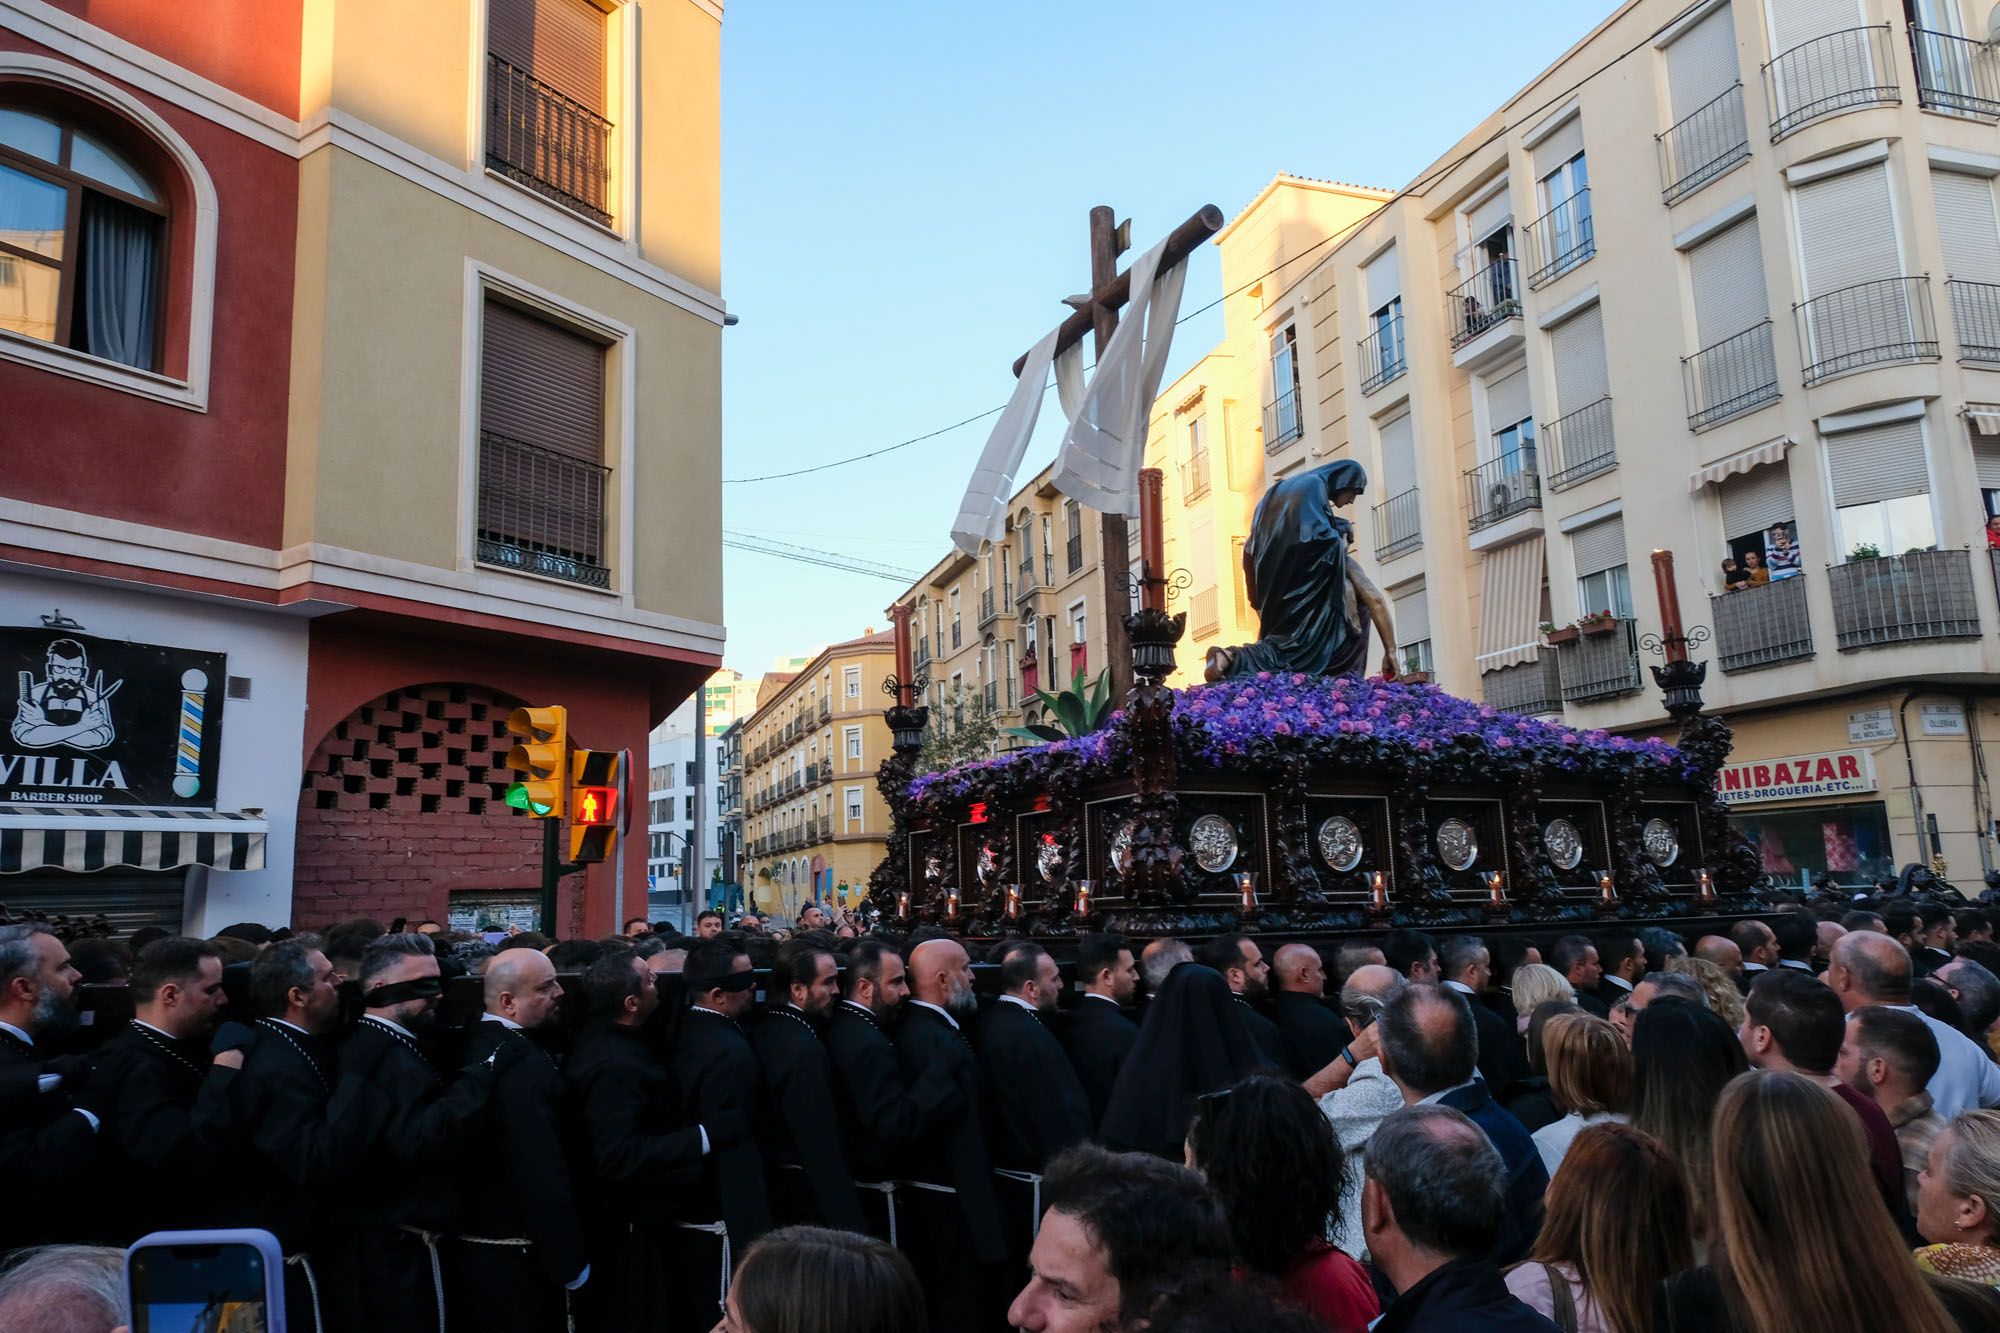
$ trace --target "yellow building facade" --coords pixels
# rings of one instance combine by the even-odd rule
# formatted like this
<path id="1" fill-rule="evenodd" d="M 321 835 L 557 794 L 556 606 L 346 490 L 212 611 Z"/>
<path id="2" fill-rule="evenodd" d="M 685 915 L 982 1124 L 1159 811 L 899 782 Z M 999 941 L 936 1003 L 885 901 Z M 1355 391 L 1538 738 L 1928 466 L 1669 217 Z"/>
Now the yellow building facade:
<path id="1" fill-rule="evenodd" d="M 740 775 L 743 852 L 742 881 L 746 897 L 757 910 L 791 918 L 813 898 L 859 903 L 866 895 L 868 878 L 884 855 L 891 820 L 874 775 L 891 748 L 881 681 L 894 672 L 894 636 L 870 631 L 863 636 L 830 646 L 794 673 L 772 671 L 764 676 L 755 711 L 739 725 Z"/>

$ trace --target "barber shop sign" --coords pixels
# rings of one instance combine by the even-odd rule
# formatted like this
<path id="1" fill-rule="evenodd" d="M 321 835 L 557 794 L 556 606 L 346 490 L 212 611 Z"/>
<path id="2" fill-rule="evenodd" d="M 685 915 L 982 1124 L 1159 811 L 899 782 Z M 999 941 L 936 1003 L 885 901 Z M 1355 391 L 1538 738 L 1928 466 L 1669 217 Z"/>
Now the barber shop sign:
<path id="1" fill-rule="evenodd" d="M 224 655 L 93 637 L 68 622 L 43 627 L 0 627 L 0 686 L 13 696 L 4 736 L 0 736 L 0 802 L 214 809 L 227 664 Z"/>
<path id="2" fill-rule="evenodd" d="M 1878 788 L 1871 753 L 1860 748 L 1751 761 L 1729 765 L 1718 774 L 1717 789 L 1725 804 L 1736 805 L 1872 792 Z"/>

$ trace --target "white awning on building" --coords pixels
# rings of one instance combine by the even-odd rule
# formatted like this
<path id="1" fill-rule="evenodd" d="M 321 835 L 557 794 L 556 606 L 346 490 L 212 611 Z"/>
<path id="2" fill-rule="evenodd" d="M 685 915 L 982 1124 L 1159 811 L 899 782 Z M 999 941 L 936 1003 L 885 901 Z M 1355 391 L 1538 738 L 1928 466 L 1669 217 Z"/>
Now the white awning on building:
<path id="1" fill-rule="evenodd" d="M 1993 436 L 2000 436 L 2000 404 L 1968 403 L 1964 410 L 1964 415 L 1974 433 Z"/>
<path id="2" fill-rule="evenodd" d="M 1746 473 L 1759 466 L 1780 461 L 1794 444 L 1788 437 L 1779 437 L 1732 455 L 1698 470 L 1690 477 L 1690 493 L 1697 493 L 1705 486 L 1717 484 L 1731 476 Z"/>
<path id="3" fill-rule="evenodd" d="M 1486 552 L 1484 558 L 1477 667 L 1481 674 L 1536 659 L 1540 649 L 1538 623 L 1544 574 L 1543 537 L 1539 533 L 1523 541 Z"/>
<path id="4" fill-rule="evenodd" d="M 149 810 L 56 805 L 0 804 L 0 875 L 47 869 L 87 873 L 118 867 L 165 870 L 197 865 L 226 870 L 263 869 L 268 824 L 261 814 L 161 809 Z"/>

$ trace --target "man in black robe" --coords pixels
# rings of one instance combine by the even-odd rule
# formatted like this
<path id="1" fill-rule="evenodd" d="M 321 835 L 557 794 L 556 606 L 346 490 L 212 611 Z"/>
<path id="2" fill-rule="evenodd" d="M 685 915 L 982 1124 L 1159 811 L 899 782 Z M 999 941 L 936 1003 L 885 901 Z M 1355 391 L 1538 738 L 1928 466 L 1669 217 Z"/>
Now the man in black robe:
<path id="1" fill-rule="evenodd" d="M 731 937 L 721 936 L 701 943 L 689 952 L 682 977 L 690 1006 L 682 1012 L 673 1058 L 673 1072 L 679 1084 L 681 1124 L 711 1124 L 719 1119 L 757 1126 L 767 1114 L 762 1074 L 742 1021 L 754 1000 L 755 978 L 749 954 Z M 724 1223 L 731 1266 L 773 1225 L 764 1160 L 753 1138 L 713 1148 L 703 1164 L 702 1181 L 682 1201 L 680 1220 L 700 1225 Z M 695 1294 L 715 1279 L 717 1246 L 695 1233 L 683 1233 L 678 1248 L 684 1290 Z M 695 1296 L 698 1306 L 708 1298 Z"/>
<path id="2" fill-rule="evenodd" d="M 1285 1056 L 1285 1068 L 1295 1079 L 1305 1080 L 1334 1060 L 1348 1041 L 1349 1035 L 1345 1021 L 1325 1004 L 1326 973 L 1320 955 L 1311 945 L 1293 942 L 1278 947 L 1271 975 L 1274 983 L 1271 1017 L 1278 1031 Z"/>
<path id="3" fill-rule="evenodd" d="M 1100 1124 L 1118 1073 L 1137 1039 L 1138 1024 L 1125 1011 L 1135 1000 L 1140 976 L 1131 947 L 1121 936 L 1101 933 L 1085 936 L 1079 943 L 1075 966 L 1080 999 L 1058 1022 L 1057 1032 L 1089 1103 L 1092 1132 Z"/>
<path id="4" fill-rule="evenodd" d="M 913 1080 L 905 1081 L 889 1031 L 910 993 L 903 956 L 879 940 L 862 939 L 847 959 L 847 996 L 834 1007 L 824 1030 L 845 1158 L 858 1181 L 890 1184 L 907 1170 L 913 1144 L 947 1118 L 961 1114 L 967 1105 L 947 1063 L 932 1064 Z M 890 1196 L 864 1190 L 863 1205 L 869 1216 L 881 1220 L 869 1230 L 888 1240 L 887 1209 L 896 1206 Z"/>
<path id="5" fill-rule="evenodd" d="M 788 941 L 779 951 L 771 977 L 771 999 L 764 1017 L 751 1028 L 751 1041 L 762 1068 L 770 1113 L 760 1127 L 766 1157 L 774 1168 L 771 1178 L 774 1210 L 786 1224 L 808 1222 L 863 1233 L 868 1230 L 853 1177 L 843 1155 L 829 1060 L 819 1033 L 838 997 L 837 962 L 831 951 L 807 938 Z"/>
<path id="6" fill-rule="evenodd" d="M 1285 1047 L 1278 1027 L 1259 1007 L 1269 993 L 1269 965 L 1258 945 L 1245 934 L 1225 934 L 1217 937 L 1204 946 L 1201 961 L 1222 976 L 1236 1002 L 1242 1023 L 1264 1065 L 1274 1072 L 1287 1069 Z"/>
<path id="7" fill-rule="evenodd" d="M 99 1234 L 106 1242 L 124 1247 L 153 1230 L 205 1228 L 214 1172 L 231 1170 L 229 1124 L 213 1098 L 197 1113 L 198 1099 L 211 1068 L 210 1037 L 226 1005 L 221 954 L 207 941 L 171 936 L 148 944 L 135 959 L 128 983 L 135 1017 L 100 1048 L 84 1104 L 99 1117 L 105 1193 Z"/>
<path id="8" fill-rule="evenodd" d="M 1441 986 L 1465 996 L 1474 1019 L 1477 1035 L 1477 1068 L 1493 1096 L 1500 1098 L 1515 1081 L 1528 1075 L 1525 1045 L 1514 1023 L 1502 1017 L 1482 1001 L 1491 976 L 1491 954 L 1483 940 L 1470 934 L 1447 937 L 1438 948 L 1438 964 Z"/>
<path id="9" fill-rule="evenodd" d="M 980 1018 L 978 1048 L 981 1072 L 990 1101 L 992 1158 L 997 1167 L 1038 1174 L 1053 1155 L 1088 1138 L 1093 1129 L 1088 1099 L 1050 1025 L 1054 1017 L 1063 983 L 1056 961 L 1039 945 L 1024 943 L 1010 950 L 1001 966 L 1001 995 Z"/>
<path id="10" fill-rule="evenodd" d="M 336 1098 L 335 1050 L 328 1037 L 339 1012 L 338 977 L 326 955 L 310 937 L 297 937 L 266 947 L 249 968 L 250 1003 L 260 1016 L 241 1038 L 241 1070 L 230 1080 L 209 1076 L 196 1103 L 201 1116 L 226 1115 L 236 1137 L 238 1155 L 215 1184 L 217 1225 L 271 1231 L 286 1258 L 287 1325 L 306 1331 L 321 1327 L 326 1300 L 323 1248 L 327 1205 L 334 1190 L 345 1185 L 356 1162 L 359 1119 L 347 1098 Z"/>
<path id="11" fill-rule="evenodd" d="M 494 955 L 483 976 L 484 1012 L 466 1041 L 465 1064 L 491 1066 L 494 1082 L 488 1110 L 467 1144 L 466 1160 L 476 1165 L 460 1174 L 465 1189 L 462 1230 L 451 1247 L 447 1294 L 455 1326 L 489 1333 L 554 1333 L 565 1328 L 568 1297 L 590 1281 L 591 1270 L 565 1150 L 570 1138 L 563 1078 L 554 1061 L 531 1035 L 556 1023 L 562 989 L 550 960 L 534 949 L 513 949 Z"/>
<path id="12" fill-rule="evenodd" d="M 460 1225 L 458 1183 L 467 1169 L 482 1169 L 465 1155 L 493 1091 L 496 1065 L 475 1064 L 448 1089 L 431 1048 L 443 984 L 434 944 L 428 935 L 396 933 L 379 936 L 364 946 L 357 968 L 363 1015 L 339 1045 L 341 1095 L 369 1125 L 352 1174 L 335 1197 L 333 1234 L 327 1244 L 330 1292 L 321 1293 L 331 1326 L 342 1333 L 443 1333 L 441 1241 Z M 514 1059 L 526 1054 L 524 1042 L 506 1048 Z"/>
<path id="13" fill-rule="evenodd" d="M 905 1079 L 913 1084 L 933 1068 L 944 1068 L 965 1105 L 965 1113 L 944 1119 L 917 1139 L 904 1176 L 914 1182 L 907 1192 L 903 1234 L 928 1302 L 934 1333 L 979 1328 L 998 1302 L 1004 1304 L 1011 1284 L 999 1270 L 1007 1255 L 986 1144 L 978 1063 L 960 1024 L 974 1019 L 978 1008 L 969 957 L 958 941 L 931 938 L 917 945 L 908 959 L 912 993 L 895 1040 Z"/>
<path id="14" fill-rule="evenodd" d="M 646 1327 L 673 1306 L 673 1286 L 669 1269 L 674 1198 L 700 1181 L 703 1159 L 715 1144 L 731 1148 L 747 1137 L 747 1123 L 717 1119 L 706 1125 L 682 1125 L 672 1075 L 651 1050 L 643 1028 L 660 1003 L 655 974 L 635 952 L 620 952 L 599 959 L 584 973 L 583 991 L 591 1022 L 579 1035 L 565 1068 L 583 1136 L 579 1160 L 580 1194 L 593 1202 L 586 1220 L 594 1276 L 579 1294 L 578 1327 L 591 1333 L 620 1333 Z"/>
<path id="15" fill-rule="evenodd" d="M 0 1210 L 0 1252 L 22 1245 L 85 1238 L 78 1185 L 98 1158 L 98 1117 L 77 1105 L 77 1093 L 88 1077 L 89 1063 L 80 1057 L 47 1058 L 47 1048 L 74 1019 L 77 970 L 70 965 L 66 945 L 44 925 L 27 924 L 0 927 L 0 1090 L 0 1180 L 13 1198 L 33 1201 L 33 1206 Z"/>

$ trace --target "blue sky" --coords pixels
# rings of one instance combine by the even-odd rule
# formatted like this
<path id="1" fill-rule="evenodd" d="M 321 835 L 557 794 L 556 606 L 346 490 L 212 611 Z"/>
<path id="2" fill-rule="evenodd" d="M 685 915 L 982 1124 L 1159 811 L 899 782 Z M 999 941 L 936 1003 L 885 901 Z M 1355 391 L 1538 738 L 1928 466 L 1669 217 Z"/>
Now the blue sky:
<path id="1" fill-rule="evenodd" d="M 723 29 L 723 294 L 742 322 L 724 334 L 724 478 L 746 478 L 811 466 L 906 440 L 1002 404 L 1012 387 L 1011 361 L 1066 313 L 1059 298 L 1087 287 L 1086 214 L 1101 202 L 1132 218 L 1136 251 L 1207 202 L 1233 217 L 1277 171 L 1389 187 L 1402 186 L 1614 8 L 1616 0 L 1537 0 L 1525 7 L 1438 0 L 1369 5 L 1352 0 L 1148 0 L 926 0 L 732 0 Z M 949 526 L 990 419 L 871 461 L 786 480 L 723 486 L 726 530 L 922 571 L 946 552 Z M 733 549 L 724 551 L 728 665 L 758 675 L 779 654 L 807 653 L 876 625 L 902 584 Z M 1220 336 L 1219 309 L 1179 327 L 1168 381 Z M 1221 294 L 1213 248 L 1192 260 L 1182 310 L 1193 311 Z M 1049 461 L 1059 415 L 1051 394 L 1024 476 Z"/>

